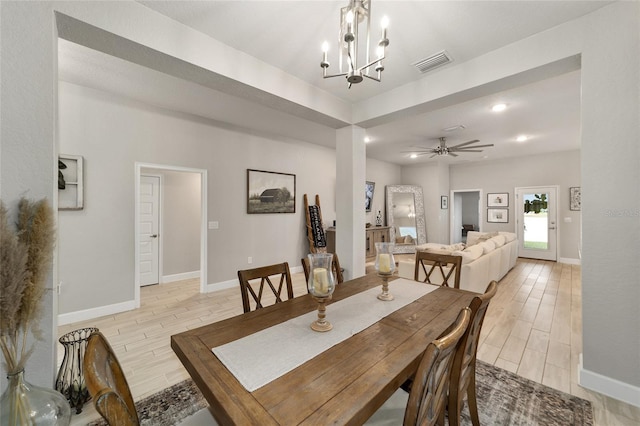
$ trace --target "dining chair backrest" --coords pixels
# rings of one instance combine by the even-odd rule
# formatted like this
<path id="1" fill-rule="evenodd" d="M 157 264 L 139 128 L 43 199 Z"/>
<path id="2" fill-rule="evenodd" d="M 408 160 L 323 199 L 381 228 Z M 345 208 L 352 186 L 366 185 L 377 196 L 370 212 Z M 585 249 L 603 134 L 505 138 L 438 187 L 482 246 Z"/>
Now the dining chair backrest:
<path id="1" fill-rule="evenodd" d="M 283 291 L 286 287 L 286 295 L 288 299 L 293 299 L 293 289 L 290 270 L 287 262 L 256 268 L 238 271 L 241 292 L 244 312 L 246 313 L 251 311 L 250 300 L 249 295 L 255 303 L 255 309 L 259 309 L 263 307 L 263 296 L 266 288 L 270 289 L 275 299 L 275 303 L 279 303 L 285 301 Z M 273 282 L 279 278 L 279 281 L 276 288 Z M 260 279 L 259 284 L 252 283 L 252 281 Z M 272 277 L 275 278 L 272 282 Z M 252 286 L 255 285 L 256 289 Z"/>
<path id="2" fill-rule="evenodd" d="M 404 426 L 444 424 L 444 414 L 449 388 L 449 376 L 458 344 L 468 325 L 471 313 L 469 307 L 464 307 L 447 334 L 429 343 L 418 366 L 405 411 Z"/>
<path id="3" fill-rule="evenodd" d="M 477 409 L 475 377 L 476 356 L 478 343 L 485 315 L 490 301 L 495 295 L 497 291 L 497 281 L 491 281 L 484 294 L 475 297 L 470 304 L 471 315 L 468 327 L 455 354 L 451 375 L 451 383 L 449 392 L 448 411 L 449 425 L 454 426 L 459 425 L 463 401 L 466 393 L 467 397 L 471 419 L 474 426 L 479 426 L 479 418 Z"/>
<path id="4" fill-rule="evenodd" d="M 336 284 L 340 284 L 344 282 L 344 278 L 337 254 L 333 254 L 332 261 L 332 268 L 335 278 Z M 307 257 L 301 259 L 301 264 L 302 264 L 305 277 L 305 282 L 308 282 L 309 279 L 310 269 L 309 261 Z"/>
<path id="5" fill-rule="evenodd" d="M 109 343 L 100 331 L 96 331 L 89 336 L 83 362 L 83 367 L 85 382 L 88 390 L 93 399 L 95 407 L 99 414 L 112 426 L 134 426 L 139 425 L 139 419 L 130 389 L 119 362 Z"/>
<path id="6" fill-rule="evenodd" d="M 443 286 L 456 288 L 460 288 L 460 280 L 462 257 L 458 256 L 429 252 L 430 251 L 416 251 L 414 274 L 414 280 L 434 284 L 439 284 Z M 421 276 L 421 271 L 425 275 L 423 280 Z"/>

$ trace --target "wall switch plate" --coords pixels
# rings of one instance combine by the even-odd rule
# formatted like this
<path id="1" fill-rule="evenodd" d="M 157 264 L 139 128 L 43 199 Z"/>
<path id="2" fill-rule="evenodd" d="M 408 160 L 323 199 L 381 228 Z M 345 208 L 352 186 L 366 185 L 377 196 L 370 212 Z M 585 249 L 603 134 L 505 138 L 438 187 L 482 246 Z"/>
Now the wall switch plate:
<path id="1" fill-rule="evenodd" d="M 219 229 L 219 222 L 217 221 L 211 221 L 209 222 L 208 223 L 208 228 L 211 229 Z"/>
<path id="2" fill-rule="evenodd" d="M 252 257 L 248 257 L 248 264 L 252 264 L 253 260 Z"/>
<path id="3" fill-rule="evenodd" d="M 570 223 L 572 222 L 572 218 L 570 217 L 565 217 L 564 220 L 565 223 Z"/>

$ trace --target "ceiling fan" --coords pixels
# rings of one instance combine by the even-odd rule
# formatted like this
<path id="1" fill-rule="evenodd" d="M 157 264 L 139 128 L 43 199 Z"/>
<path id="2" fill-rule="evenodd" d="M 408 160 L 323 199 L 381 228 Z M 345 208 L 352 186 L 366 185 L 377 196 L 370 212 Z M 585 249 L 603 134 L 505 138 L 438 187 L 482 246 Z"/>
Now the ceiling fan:
<path id="1" fill-rule="evenodd" d="M 423 155 L 432 154 L 429 158 L 432 158 L 436 156 L 449 155 L 455 157 L 459 155 L 455 153 L 482 152 L 482 150 L 478 150 L 477 148 L 491 147 L 495 145 L 491 144 L 477 145 L 471 145 L 481 141 L 476 139 L 452 146 L 448 147 L 446 144 L 446 137 L 439 137 L 440 142 L 439 146 L 432 148 L 416 147 L 423 151 L 416 152 L 414 151 L 411 152 L 419 156 Z"/>

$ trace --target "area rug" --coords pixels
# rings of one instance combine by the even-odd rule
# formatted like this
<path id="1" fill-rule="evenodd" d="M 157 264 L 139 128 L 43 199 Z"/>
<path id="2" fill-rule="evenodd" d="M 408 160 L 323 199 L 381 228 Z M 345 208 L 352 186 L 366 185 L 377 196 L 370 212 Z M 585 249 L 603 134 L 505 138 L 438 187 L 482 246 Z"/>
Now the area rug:
<path id="1" fill-rule="evenodd" d="M 593 426 L 593 410 L 590 402 L 532 381 L 497 367 L 478 361 L 476 372 L 477 392 L 480 422 L 482 425 L 521 426 Z M 186 380 L 135 403 L 142 425 L 166 426 L 173 425 L 208 405 L 192 380 Z M 462 414 L 462 425 L 471 425 L 466 404 Z M 101 421 L 90 423 L 90 426 L 101 426 L 107 424 Z"/>
<path id="2" fill-rule="evenodd" d="M 190 378 L 141 400 L 135 403 L 141 425 L 152 426 L 170 426 L 206 407 L 207 403 L 195 384 Z M 106 426 L 107 422 L 101 419 L 87 424 L 90 426 Z"/>

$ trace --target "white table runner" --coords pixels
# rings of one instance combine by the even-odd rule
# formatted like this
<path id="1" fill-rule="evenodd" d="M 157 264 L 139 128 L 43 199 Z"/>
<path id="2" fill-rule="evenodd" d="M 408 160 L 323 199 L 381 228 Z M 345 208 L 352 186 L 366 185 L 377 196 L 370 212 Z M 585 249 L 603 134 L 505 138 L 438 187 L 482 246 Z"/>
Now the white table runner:
<path id="1" fill-rule="evenodd" d="M 440 287 L 400 278 L 389 283 L 389 291 L 396 298 L 392 301 L 380 301 L 376 297 L 381 291 L 381 285 L 331 304 L 327 306 L 327 319 L 334 325 L 330 332 L 316 332 L 310 329 L 310 325 L 317 317 L 317 310 L 308 313 L 221 346 L 215 347 L 212 351 L 245 388 L 251 392 L 287 373 L 326 350 L 370 326 L 390 314 Z"/>

